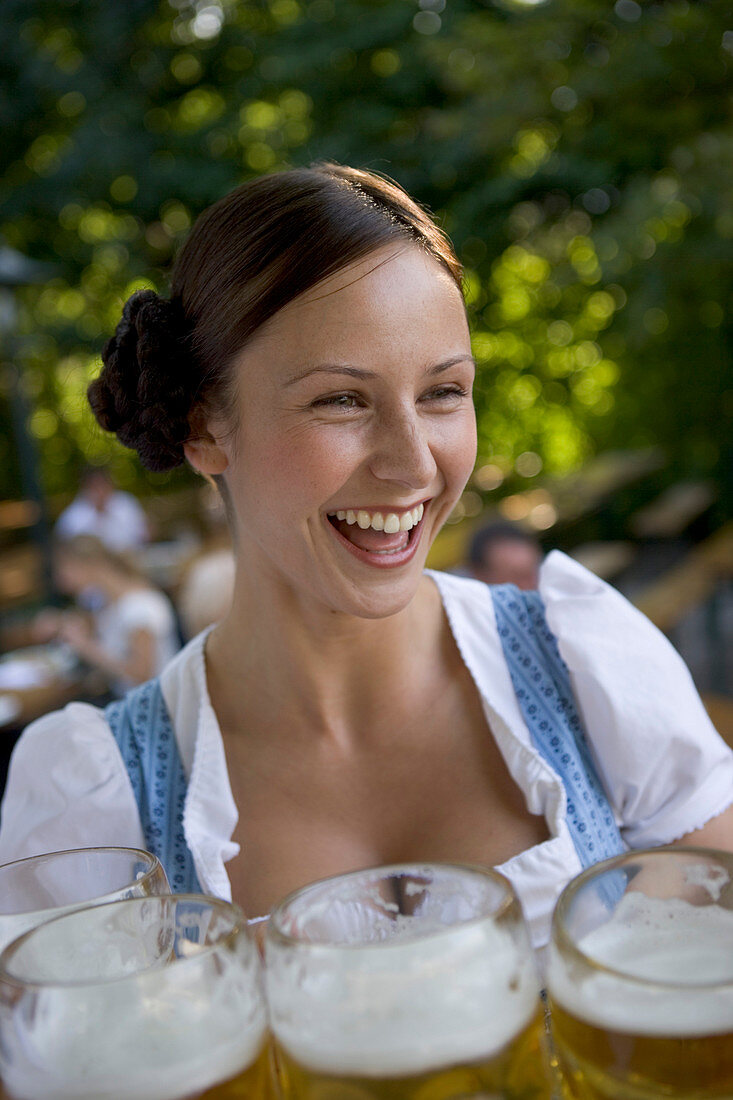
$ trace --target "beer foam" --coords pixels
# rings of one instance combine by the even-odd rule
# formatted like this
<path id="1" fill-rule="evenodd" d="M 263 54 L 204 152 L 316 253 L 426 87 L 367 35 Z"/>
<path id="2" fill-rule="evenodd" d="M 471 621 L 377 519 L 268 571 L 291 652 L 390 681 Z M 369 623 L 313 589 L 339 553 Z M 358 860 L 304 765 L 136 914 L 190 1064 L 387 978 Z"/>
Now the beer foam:
<path id="1" fill-rule="evenodd" d="M 125 996 L 121 984 L 114 989 L 115 982 L 106 989 L 106 997 L 91 1001 L 78 990 L 52 991 L 39 1002 L 32 1032 L 16 1033 L 10 1023 L 4 1023 L 3 1079 L 11 1095 L 57 1100 L 175 1100 L 194 1095 L 236 1076 L 255 1061 L 265 1042 L 264 1010 L 245 1009 L 230 989 L 217 996 L 180 994 L 173 1003 L 154 997 Z"/>
<path id="2" fill-rule="evenodd" d="M 552 998 L 574 1015 L 603 1027 L 652 1036 L 698 1036 L 733 1032 L 733 912 L 716 905 L 695 906 L 683 900 L 654 898 L 638 892 L 628 892 L 621 901 L 610 919 L 580 939 L 578 946 L 585 955 L 607 969 L 586 971 L 561 958 L 556 946 L 551 945 L 548 984 Z"/>
<path id="3" fill-rule="evenodd" d="M 306 957 L 269 943 L 266 969 L 272 1030 L 287 1054 L 304 1067 L 335 1075 L 402 1076 L 457 1064 L 483 1061 L 505 1047 L 530 1021 L 538 1006 L 538 984 L 531 953 L 522 951 L 508 931 L 487 921 L 453 928 L 428 937 L 341 948 L 309 946 Z"/>

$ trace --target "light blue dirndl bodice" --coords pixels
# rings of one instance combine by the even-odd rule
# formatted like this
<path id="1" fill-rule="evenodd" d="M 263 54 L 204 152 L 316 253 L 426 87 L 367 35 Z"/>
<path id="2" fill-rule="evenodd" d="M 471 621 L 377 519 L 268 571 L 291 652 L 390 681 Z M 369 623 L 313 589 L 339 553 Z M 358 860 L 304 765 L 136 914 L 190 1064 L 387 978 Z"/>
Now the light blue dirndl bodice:
<path id="1" fill-rule="evenodd" d="M 548 626 L 539 592 L 522 592 L 512 585 L 492 586 L 491 591 L 498 632 L 518 703 L 536 749 L 562 780 L 567 796 L 567 823 L 583 868 L 626 850 L 591 756 L 573 697 L 568 670 L 559 653 L 556 638 Z M 106 708 L 105 714 L 128 771 L 139 810 L 146 847 L 161 860 L 174 893 L 201 892 L 192 857 L 185 840 L 183 820 L 187 781 L 158 678 L 138 687 Z"/>
<path id="2" fill-rule="evenodd" d="M 187 783 L 177 743 L 158 677 L 126 693 L 124 698 L 107 706 L 105 714 L 126 766 L 138 807 L 146 849 L 157 856 L 164 868 L 173 893 L 202 893 L 192 855 L 187 845 L 184 832 L 184 813 Z"/>

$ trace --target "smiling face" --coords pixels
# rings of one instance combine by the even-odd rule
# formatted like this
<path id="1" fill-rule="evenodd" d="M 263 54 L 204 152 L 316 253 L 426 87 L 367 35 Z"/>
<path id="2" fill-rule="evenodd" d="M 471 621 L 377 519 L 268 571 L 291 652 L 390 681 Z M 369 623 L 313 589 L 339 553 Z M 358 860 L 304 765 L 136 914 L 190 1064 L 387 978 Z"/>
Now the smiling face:
<path id="1" fill-rule="evenodd" d="M 476 441 L 471 389 L 474 371 L 463 301 L 451 275 L 416 245 L 385 247 L 336 273 L 281 309 L 250 340 L 235 363 L 236 425 L 208 424 L 214 442 L 187 445 L 187 456 L 201 471 L 224 474 L 234 511 L 239 561 L 246 583 L 274 583 L 297 600 L 315 600 L 331 611 L 376 618 L 400 611 L 415 594 L 430 545 L 461 493 L 474 464 Z"/>

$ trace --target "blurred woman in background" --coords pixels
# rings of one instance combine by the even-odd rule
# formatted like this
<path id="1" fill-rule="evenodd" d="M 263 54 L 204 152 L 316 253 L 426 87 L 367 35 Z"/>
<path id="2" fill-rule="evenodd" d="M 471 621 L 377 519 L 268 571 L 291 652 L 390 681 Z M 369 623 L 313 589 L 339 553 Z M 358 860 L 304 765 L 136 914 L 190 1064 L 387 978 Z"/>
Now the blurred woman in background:
<path id="1" fill-rule="evenodd" d="M 175 614 L 168 597 L 148 582 L 130 557 L 106 547 L 96 536 L 80 535 L 58 543 L 55 554 L 56 583 L 61 591 L 77 600 L 85 593 L 94 592 L 97 606 L 90 614 L 79 612 L 45 612 L 36 625 L 36 636 L 55 637 L 69 645 L 81 660 L 104 674 L 113 693 L 118 695 L 158 674 L 180 647 Z"/>

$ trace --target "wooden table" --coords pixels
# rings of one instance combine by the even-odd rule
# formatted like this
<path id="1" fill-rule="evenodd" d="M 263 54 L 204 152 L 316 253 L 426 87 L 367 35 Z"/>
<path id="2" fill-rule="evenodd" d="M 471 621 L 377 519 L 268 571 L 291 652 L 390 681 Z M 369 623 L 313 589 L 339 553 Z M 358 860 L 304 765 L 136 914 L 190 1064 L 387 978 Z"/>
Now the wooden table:
<path id="1" fill-rule="evenodd" d="M 84 694 L 85 681 L 83 677 L 70 679 L 66 678 L 55 680 L 43 685 L 24 689 L 4 690 L 0 691 L 0 697 L 6 697 L 18 706 L 13 715 L 9 714 L 5 722 L 0 712 L 0 730 L 10 727 L 15 728 L 22 728 L 39 717 L 51 711 L 59 709 Z"/>
<path id="2" fill-rule="evenodd" d="M 0 707 L 0 729 L 21 728 L 41 715 L 64 706 L 71 700 L 89 694 L 90 671 L 77 663 L 72 653 L 57 644 L 52 643 L 18 649 L 5 654 L 0 661 L 0 699 L 6 704 Z"/>

